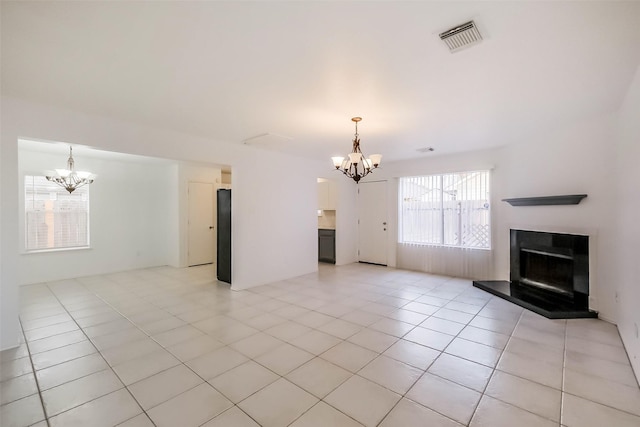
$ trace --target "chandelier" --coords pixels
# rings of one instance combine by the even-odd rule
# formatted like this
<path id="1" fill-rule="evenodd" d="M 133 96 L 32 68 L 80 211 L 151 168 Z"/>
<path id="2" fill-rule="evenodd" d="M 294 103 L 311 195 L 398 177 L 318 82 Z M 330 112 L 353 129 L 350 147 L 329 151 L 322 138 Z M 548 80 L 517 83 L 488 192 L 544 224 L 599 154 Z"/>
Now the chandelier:
<path id="1" fill-rule="evenodd" d="M 332 157 L 333 163 L 336 169 L 340 171 L 347 176 L 351 178 L 357 183 L 364 177 L 371 173 L 374 169 L 378 167 L 381 161 L 382 155 L 378 154 L 372 154 L 369 158 L 365 158 L 360 148 L 360 141 L 358 131 L 358 123 L 363 119 L 360 117 L 355 117 L 351 119 L 355 124 L 355 135 L 353 141 L 353 146 L 352 151 L 348 156 L 348 158 L 340 157 Z"/>
<path id="2" fill-rule="evenodd" d="M 55 169 L 55 175 L 46 176 L 46 179 L 57 184 L 65 189 L 71 194 L 75 189 L 92 183 L 97 176 L 89 172 L 79 171 L 75 172 L 74 160 L 72 156 L 72 147 L 70 147 L 70 154 L 67 163 L 67 169 Z"/>

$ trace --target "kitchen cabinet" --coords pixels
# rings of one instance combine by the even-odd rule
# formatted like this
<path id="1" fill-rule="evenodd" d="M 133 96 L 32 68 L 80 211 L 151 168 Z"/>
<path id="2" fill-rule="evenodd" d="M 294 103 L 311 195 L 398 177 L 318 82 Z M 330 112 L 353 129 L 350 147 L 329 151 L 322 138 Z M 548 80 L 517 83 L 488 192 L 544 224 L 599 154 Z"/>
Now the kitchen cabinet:
<path id="1" fill-rule="evenodd" d="M 335 230 L 325 229 L 318 229 L 318 261 L 323 262 L 335 264 L 336 260 L 335 249 Z"/>
<path id="2" fill-rule="evenodd" d="M 331 181 L 319 181 L 318 184 L 318 210 L 336 210 L 336 192 L 336 184 Z"/>

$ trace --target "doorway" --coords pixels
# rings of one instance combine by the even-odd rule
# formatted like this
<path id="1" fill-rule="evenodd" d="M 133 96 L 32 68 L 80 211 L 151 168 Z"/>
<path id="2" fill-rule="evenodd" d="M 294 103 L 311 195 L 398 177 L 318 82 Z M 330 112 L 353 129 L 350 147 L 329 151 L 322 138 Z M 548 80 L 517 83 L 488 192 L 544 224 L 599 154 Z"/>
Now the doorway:
<path id="1" fill-rule="evenodd" d="M 188 252 L 187 257 L 189 266 L 212 264 L 216 256 L 216 232 L 214 224 L 216 223 L 215 194 L 215 185 L 210 183 L 189 182 L 188 197 Z"/>
<path id="2" fill-rule="evenodd" d="M 359 183 L 358 188 L 358 250 L 359 262 L 382 265 L 387 266 L 387 241 L 388 237 L 387 232 L 388 228 L 387 211 L 387 181 L 376 181 L 374 182 Z"/>

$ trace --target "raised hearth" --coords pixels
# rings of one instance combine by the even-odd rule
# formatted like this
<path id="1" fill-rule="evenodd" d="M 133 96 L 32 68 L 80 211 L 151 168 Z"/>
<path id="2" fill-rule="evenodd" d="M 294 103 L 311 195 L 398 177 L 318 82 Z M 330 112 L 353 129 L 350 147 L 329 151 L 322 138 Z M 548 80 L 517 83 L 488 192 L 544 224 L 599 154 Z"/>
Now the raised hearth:
<path id="1" fill-rule="evenodd" d="M 596 318 L 598 313 L 589 309 L 589 247 L 588 236 L 520 230 L 511 230 L 510 271 L 510 281 L 473 281 L 474 286 L 549 318 Z"/>
<path id="2" fill-rule="evenodd" d="M 474 281 L 472 285 L 525 308 L 551 319 L 584 318 L 597 318 L 597 312 L 588 309 L 584 309 L 583 305 L 573 303 L 569 300 L 562 298 L 557 298 L 548 292 L 541 292 L 534 287 L 522 286 L 520 284 L 507 281 Z"/>

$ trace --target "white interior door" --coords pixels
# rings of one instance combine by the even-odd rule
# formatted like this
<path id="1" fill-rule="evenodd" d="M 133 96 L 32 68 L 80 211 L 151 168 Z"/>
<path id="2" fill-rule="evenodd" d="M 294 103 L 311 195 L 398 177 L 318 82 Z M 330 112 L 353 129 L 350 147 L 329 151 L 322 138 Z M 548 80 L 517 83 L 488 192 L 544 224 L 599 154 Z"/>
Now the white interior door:
<path id="1" fill-rule="evenodd" d="M 190 182 L 188 193 L 188 265 L 190 266 L 214 263 L 216 255 L 216 234 L 215 225 L 216 221 L 215 198 L 215 191 L 214 184 L 204 183 Z"/>
<path id="2" fill-rule="evenodd" d="M 387 181 L 378 181 L 374 182 L 360 183 L 358 191 L 359 245 L 359 261 L 376 264 L 387 265 Z"/>

